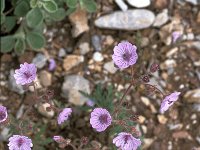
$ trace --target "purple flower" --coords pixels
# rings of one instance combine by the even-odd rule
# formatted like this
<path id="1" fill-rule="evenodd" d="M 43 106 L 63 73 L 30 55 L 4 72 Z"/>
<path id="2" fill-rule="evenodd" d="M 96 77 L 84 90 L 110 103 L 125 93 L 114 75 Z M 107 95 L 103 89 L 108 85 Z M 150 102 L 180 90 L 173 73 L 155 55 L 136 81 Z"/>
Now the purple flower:
<path id="1" fill-rule="evenodd" d="M 64 108 L 62 111 L 62 113 L 61 111 L 57 119 L 59 126 L 61 124 L 68 119 L 72 112 L 72 109 L 70 108 Z"/>
<path id="2" fill-rule="evenodd" d="M 116 65 L 121 69 L 128 68 L 130 66 L 135 64 L 138 58 L 138 56 L 136 52 L 137 48 L 136 46 L 131 44 L 132 43 L 126 42 L 122 42 L 120 43 L 116 46 L 114 48 L 114 55 L 113 53 L 112 58 L 115 64 Z"/>
<path id="3" fill-rule="evenodd" d="M 4 120 L 5 122 L 8 116 L 6 107 L 2 106 L 0 106 L 0 123 L 4 122 Z"/>
<path id="4" fill-rule="evenodd" d="M 104 131 L 107 127 L 111 125 L 112 119 L 110 114 L 106 109 L 100 108 L 95 108 L 91 113 L 90 123 L 92 126 L 92 127 L 96 129 L 96 131 L 100 132 Z"/>
<path id="5" fill-rule="evenodd" d="M 29 64 L 25 62 L 25 63 L 20 65 L 20 69 L 16 69 L 15 71 L 14 78 L 16 79 L 16 83 L 19 84 L 24 85 L 29 84 L 35 80 L 36 79 L 36 75 L 37 69 L 35 65 L 33 64 Z"/>
<path id="6" fill-rule="evenodd" d="M 53 139 L 55 141 L 58 143 L 63 143 L 63 141 L 65 141 L 63 137 L 61 136 L 54 136 Z"/>
<path id="7" fill-rule="evenodd" d="M 164 99 L 161 104 L 160 110 L 160 114 L 161 112 L 162 114 L 167 110 L 168 110 L 170 106 L 172 106 L 174 102 L 178 100 L 180 93 L 181 92 L 175 92 L 173 93 L 172 93 L 164 98 Z"/>
<path id="8" fill-rule="evenodd" d="M 181 33 L 177 31 L 174 31 L 172 34 L 172 40 L 174 44 L 181 36 Z"/>
<path id="9" fill-rule="evenodd" d="M 17 135 L 13 135 L 13 136 L 9 138 L 9 142 L 8 147 L 9 145 L 9 150 L 31 150 L 32 145 L 33 147 L 32 140 L 25 136 Z"/>
<path id="10" fill-rule="evenodd" d="M 48 69 L 49 71 L 53 71 L 56 67 L 56 63 L 54 59 L 50 59 L 49 62 L 49 68 Z"/>
<path id="11" fill-rule="evenodd" d="M 93 107 L 95 104 L 93 100 L 87 100 L 86 102 L 87 106 Z"/>
<path id="12" fill-rule="evenodd" d="M 118 134 L 118 136 L 113 139 L 113 144 L 115 144 L 115 145 L 123 150 L 136 150 L 141 144 L 141 143 L 140 139 L 134 138 L 131 134 L 124 132 L 122 132 Z"/>

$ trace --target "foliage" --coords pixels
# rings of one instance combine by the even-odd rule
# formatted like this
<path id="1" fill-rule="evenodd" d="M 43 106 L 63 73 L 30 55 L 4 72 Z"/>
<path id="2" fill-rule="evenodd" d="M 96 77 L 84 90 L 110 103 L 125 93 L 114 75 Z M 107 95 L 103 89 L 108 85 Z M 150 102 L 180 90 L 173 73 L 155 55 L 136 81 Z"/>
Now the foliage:
<path id="1" fill-rule="evenodd" d="M 110 85 L 106 88 L 102 87 L 104 86 L 100 84 L 98 84 L 94 90 L 91 95 L 88 94 L 83 91 L 80 91 L 83 95 L 87 97 L 91 100 L 94 101 L 95 104 L 99 107 L 106 108 L 109 112 L 113 112 L 114 108 L 113 101 L 116 96 L 115 96 L 113 91 L 113 87 L 114 86 Z"/>
<path id="2" fill-rule="evenodd" d="M 1 0 L 1 5 L 0 9 L 1 17 L 1 40 L 0 38 L 1 52 L 4 53 L 10 52 L 14 49 L 15 53 L 19 55 L 24 53 L 27 48 L 34 50 L 38 50 L 45 46 L 45 38 L 43 34 L 43 31 L 47 23 L 55 21 L 60 21 L 64 19 L 68 15 L 73 12 L 76 8 L 80 6 L 81 8 L 85 9 L 89 12 L 93 12 L 96 11 L 96 4 L 94 0 L 36 0 L 12 0 L 8 1 L 4 0 Z M 67 5 L 67 10 L 66 8 Z"/>

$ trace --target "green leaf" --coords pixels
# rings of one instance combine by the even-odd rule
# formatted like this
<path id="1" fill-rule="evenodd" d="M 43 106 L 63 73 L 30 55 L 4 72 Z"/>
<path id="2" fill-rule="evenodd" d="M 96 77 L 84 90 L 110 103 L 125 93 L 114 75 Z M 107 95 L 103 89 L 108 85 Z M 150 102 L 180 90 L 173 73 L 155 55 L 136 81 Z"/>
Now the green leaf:
<path id="1" fill-rule="evenodd" d="M 76 9 L 77 8 L 69 8 L 66 13 L 67 16 L 74 12 Z"/>
<path id="2" fill-rule="evenodd" d="M 5 29 L 6 30 L 4 31 L 9 32 L 15 27 L 16 23 L 16 18 L 13 16 L 7 16 L 5 20 L 5 25 L 4 23 Z"/>
<path id="3" fill-rule="evenodd" d="M 64 19 L 66 17 L 66 13 L 64 9 L 63 8 L 59 8 L 56 12 L 52 13 L 49 13 L 49 14 L 54 21 L 60 21 Z"/>
<path id="4" fill-rule="evenodd" d="M 5 0 L 1 0 L 0 7 L 0 13 L 4 13 L 3 12 L 5 8 Z"/>
<path id="5" fill-rule="evenodd" d="M 47 1 L 43 2 L 43 6 L 45 9 L 47 11 L 51 13 L 56 12 L 58 8 L 57 9 L 57 4 L 52 0 Z"/>
<path id="6" fill-rule="evenodd" d="M 68 7 L 72 8 L 76 8 L 78 1 L 79 0 L 65 0 L 66 3 Z"/>
<path id="7" fill-rule="evenodd" d="M 16 53 L 19 55 L 23 54 L 25 50 L 25 41 L 23 39 L 19 38 L 18 38 L 15 44 L 15 47 L 14 48 Z"/>
<path id="8" fill-rule="evenodd" d="M 21 1 L 20 4 L 19 2 L 15 8 L 14 13 L 16 16 L 23 17 L 26 15 L 30 8 L 28 3 L 25 1 Z"/>
<path id="9" fill-rule="evenodd" d="M 28 32 L 26 36 L 27 43 L 28 43 L 31 48 L 36 50 L 42 48 L 45 44 L 45 39 L 42 34 L 35 32 Z"/>
<path id="10" fill-rule="evenodd" d="M 91 13 L 96 11 L 97 7 L 97 6 L 94 0 L 81 0 L 80 2 L 82 7 L 86 9 L 87 11 Z"/>
<path id="11" fill-rule="evenodd" d="M 30 3 L 30 7 L 33 8 L 37 7 L 38 1 L 39 0 L 31 0 Z"/>
<path id="12" fill-rule="evenodd" d="M 26 17 L 27 23 L 29 27 L 34 28 L 38 25 L 43 21 L 43 15 L 41 11 L 37 6 L 36 8 L 34 8 L 27 13 Z"/>
<path id="13" fill-rule="evenodd" d="M 1 14 L 1 23 L 2 25 L 5 21 L 5 15 L 3 14 Z"/>
<path id="14" fill-rule="evenodd" d="M 13 36 L 3 36 L 5 37 L 0 37 L 1 52 L 4 53 L 10 52 L 14 47 L 15 42 L 15 38 L 14 40 Z"/>

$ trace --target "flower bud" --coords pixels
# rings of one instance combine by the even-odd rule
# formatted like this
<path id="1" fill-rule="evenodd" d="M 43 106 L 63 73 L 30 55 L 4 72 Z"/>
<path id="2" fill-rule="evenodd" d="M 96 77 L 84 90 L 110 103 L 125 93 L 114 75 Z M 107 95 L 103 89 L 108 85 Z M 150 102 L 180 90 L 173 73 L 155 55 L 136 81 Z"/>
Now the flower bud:
<path id="1" fill-rule="evenodd" d="M 153 73 L 157 71 L 158 69 L 159 71 L 159 65 L 155 63 L 153 63 L 150 68 L 150 71 Z"/>
<path id="2" fill-rule="evenodd" d="M 87 137 L 83 137 L 81 138 L 81 142 L 83 145 L 87 145 L 88 143 L 88 138 Z"/>
<path id="3" fill-rule="evenodd" d="M 149 76 L 148 75 L 144 75 L 142 78 L 142 81 L 146 83 L 147 83 L 151 80 L 149 80 Z"/>

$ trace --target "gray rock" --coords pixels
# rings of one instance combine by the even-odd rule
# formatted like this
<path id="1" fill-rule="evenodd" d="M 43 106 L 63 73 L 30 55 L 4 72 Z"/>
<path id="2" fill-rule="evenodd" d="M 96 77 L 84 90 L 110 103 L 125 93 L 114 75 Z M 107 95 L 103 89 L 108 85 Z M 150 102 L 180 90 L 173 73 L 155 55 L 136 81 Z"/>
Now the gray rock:
<path id="1" fill-rule="evenodd" d="M 62 57 L 66 56 L 66 50 L 64 48 L 60 48 L 58 53 L 58 57 Z"/>
<path id="2" fill-rule="evenodd" d="M 89 95 L 91 91 L 90 89 L 90 85 L 89 81 L 81 76 L 77 75 L 69 75 L 71 76 L 67 76 L 66 75 L 65 80 L 62 86 L 62 95 L 63 97 L 68 99 L 69 102 L 75 105 L 80 105 L 80 106 L 84 104 L 87 100 L 89 100 L 88 98 L 82 95 L 79 91 L 82 91 L 88 93 Z"/>
<path id="3" fill-rule="evenodd" d="M 200 1 L 196 0 L 185 0 L 185 1 L 190 3 L 194 5 L 196 5 L 200 4 Z"/>
<path id="4" fill-rule="evenodd" d="M 79 48 L 81 55 L 83 55 L 87 54 L 90 50 L 89 43 L 88 42 L 84 42 L 80 44 L 79 47 Z"/>
<path id="5" fill-rule="evenodd" d="M 158 27 L 162 26 L 163 25 L 169 20 L 168 11 L 169 10 L 165 9 L 163 11 L 156 16 L 155 21 L 153 25 L 153 26 Z"/>
<path id="6" fill-rule="evenodd" d="M 92 46 L 94 47 L 95 51 L 101 51 L 102 47 L 101 46 L 102 43 L 100 42 L 102 42 L 101 37 L 97 35 L 93 35 L 92 38 L 91 42 L 92 40 Z"/>
<path id="7" fill-rule="evenodd" d="M 39 79 L 41 84 L 45 87 L 47 87 L 51 85 L 52 83 L 52 74 L 44 70 L 42 70 L 39 75 Z"/>
<path id="8" fill-rule="evenodd" d="M 47 60 L 46 56 L 40 53 L 38 53 L 34 58 L 32 62 L 33 63 L 35 64 L 37 68 L 41 68 L 40 69 L 44 67 L 47 61 Z"/>
<path id="9" fill-rule="evenodd" d="M 117 70 L 116 66 L 115 68 L 114 65 L 113 61 L 111 61 L 106 63 L 105 63 L 103 67 L 105 67 L 103 68 L 109 72 L 109 73 L 114 74 Z"/>
<path id="10" fill-rule="evenodd" d="M 193 90 L 187 91 L 185 95 L 184 94 L 184 99 L 189 103 L 199 103 L 200 105 L 200 87 L 199 89 L 195 89 Z"/>
<path id="11" fill-rule="evenodd" d="M 137 30 L 147 28 L 151 26 L 154 21 L 155 17 L 154 13 L 151 11 L 144 9 L 136 9 L 134 10 L 127 10 L 126 12 L 118 11 L 114 12 L 111 14 L 103 16 L 95 20 L 95 24 L 97 27 L 104 28 L 116 29 L 125 30 Z"/>
<path id="12" fill-rule="evenodd" d="M 11 136 L 11 134 L 9 134 L 10 129 L 6 127 L 1 131 L 0 137 L 0 141 L 8 141 L 6 140 L 10 137 L 8 136 Z"/>
<path id="13" fill-rule="evenodd" d="M 200 112 L 200 104 L 195 103 L 195 105 L 194 103 L 192 107 L 194 108 L 192 109 L 198 112 Z"/>
<path id="14" fill-rule="evenodd" d="M 16 84 L 16 81 L 14 77 L 14 70 L 12 70 L 14 69 L 10 70 L 9 80 L 8 85 L 10 90 L 11 89 L 13 91 L 18 93 L 19 94 L 24 94 L 25 91 L 23 90 L 23 86 L 18 84 Z"/>
<path id="15" fill-rule="evenodd" d="M 115 3 L 119 6 L 122 11 L 127 11 L 128 9 L 128 7 L 124 1 L 125 0 L 115 0 Z"/>
<path id="16" fill-rule="evenodd" d="M 93 55 L 93 60 L 97 62 L 99 62 L 103 61 L 104 57 L 103 56 L 100 52 L 95 52 Z"/>
<path id="17" fill-rule="evenodd" d="M 151 2 L 151 0 L 127 0 L 127 1 L 131 6 L 139 8 L 143 8 L 149 6 Z"/>

